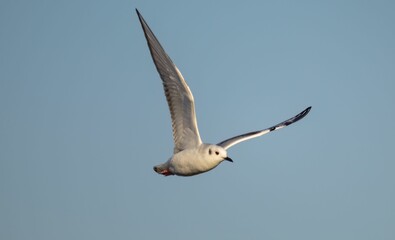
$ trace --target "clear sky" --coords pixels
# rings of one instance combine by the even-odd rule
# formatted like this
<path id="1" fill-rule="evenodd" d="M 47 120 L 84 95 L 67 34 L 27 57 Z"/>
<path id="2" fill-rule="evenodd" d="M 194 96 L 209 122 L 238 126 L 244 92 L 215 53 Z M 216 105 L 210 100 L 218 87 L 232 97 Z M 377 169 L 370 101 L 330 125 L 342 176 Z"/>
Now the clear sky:
<path id="1" fill-rule="evenodd" d="M 385 240 L 395 239 L 395 128 L 393 122 L 395 115 L 395 1 L 389 1 L 159 1 L 152 1 L 2 0 L 0 5 L 0 240 L 133 239 L 218 239 Z M 186 79 L 194 94 L 200 131 L 203 141 L 215 143 L 237 134 L 269 127 L 290 117 L 311 105 L 313 109 L 306 118 L 282 130 L 240 144 L 228 150 L 235 163 L 225 162 L 211 172 L 189 178 L 160 176 L 152 170 L 152 166 L 165 161 L 171 156 L 173 147 L 169 114 L 160 80 L 150 55 L 134 8 L 138 8 Z"/>

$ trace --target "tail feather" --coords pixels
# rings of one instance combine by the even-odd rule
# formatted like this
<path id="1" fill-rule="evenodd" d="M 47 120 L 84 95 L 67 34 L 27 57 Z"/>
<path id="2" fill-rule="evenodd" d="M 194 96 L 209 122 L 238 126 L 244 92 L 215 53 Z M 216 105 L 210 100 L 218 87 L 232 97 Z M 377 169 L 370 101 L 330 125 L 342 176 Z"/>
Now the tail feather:
<path id="1" fill-rule="evenodd" d="M 167 163 L 163 163 L 165 164 L 160 164 L 153 167 L 154 171 L 165 176 L 173 175 L 175 174 L 171 172 L 169 168 Z"/>

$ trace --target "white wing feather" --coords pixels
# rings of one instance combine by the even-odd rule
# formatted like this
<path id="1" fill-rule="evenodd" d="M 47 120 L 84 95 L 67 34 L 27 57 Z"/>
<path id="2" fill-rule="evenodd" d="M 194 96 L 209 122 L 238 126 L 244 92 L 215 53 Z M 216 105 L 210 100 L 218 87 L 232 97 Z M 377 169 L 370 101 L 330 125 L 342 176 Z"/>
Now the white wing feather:
<path id="1" fill-rule="evenodd" d="M 197 123 L 195 111 L 194 100 L 192 93 L 189 88 L 181 73 L 166 53 L 157 39 L 141 15 L 136 9 L 141 25 L 143 29 L 152 58 L 159 74 L 162 80 L 165 94 L 171 115 L 172 123 L 174 146 L 174 154 L 187 148 L 194 148 L 202 143 L 199 133 Z"/>
<path id="2" fill-rule="evenodd" d="M 278 130 L 298 121 L 303 118 L 308 114 L 311 109 L 311 107 L 309 107 L 305 109 L 305 110 L 293 117 L 276 125 L 266 129 L 258 131 L 251 132 L 233 137 L 216 144 L 226 149 L 230 148 L 234 145 L 247 140 L 258 137 L 273 131 Z"/>

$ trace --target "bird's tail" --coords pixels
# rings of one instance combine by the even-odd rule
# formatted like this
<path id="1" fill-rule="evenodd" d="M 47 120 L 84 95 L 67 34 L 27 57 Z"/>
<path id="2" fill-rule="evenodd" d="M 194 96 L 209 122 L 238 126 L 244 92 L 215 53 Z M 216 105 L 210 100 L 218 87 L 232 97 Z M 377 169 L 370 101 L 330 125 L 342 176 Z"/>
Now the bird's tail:
<path id="1" fill-rule="evenodd" d="M 175 174 L 171 172 L 167 163 L 162 163 L 164 164 L 160 164 L 153 167 L 154 171 L 165 176 L 173 175 Z"/>

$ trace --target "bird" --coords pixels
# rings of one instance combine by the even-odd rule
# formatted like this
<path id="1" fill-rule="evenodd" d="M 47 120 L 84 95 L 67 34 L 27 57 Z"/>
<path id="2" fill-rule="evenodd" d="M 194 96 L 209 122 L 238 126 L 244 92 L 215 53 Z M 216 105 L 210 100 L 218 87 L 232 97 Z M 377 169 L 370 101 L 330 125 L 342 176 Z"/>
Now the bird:
<path id="1" fill-rule="evenodd" d="M 283 128 L 304 118 L 311 111 L 311 105 L 295 116 L 276 125 L 262 130 L 250 132 L 227 139 L 216 144 L 203 143 L 199 133 L 195 111 L 195 107 L 194 98 L 190 89 L 181 73 L 165 51 L 136 7 L 136 11 L 146 39 L 151 56 L 162 81 L 164 91 L 170 112 L 171 116 L 173 140 L 174 144 L 173 155 L 165 162 L 157 165 L 153 167 L 154 171 L 161 175 L 168 176 L 174 175 L 179 176 L 192 176 L 210 171 L 224 161 L 234 162 L 228 155 L 227 149 L 241 142 L 264 135 L 270 132 Z"/>

